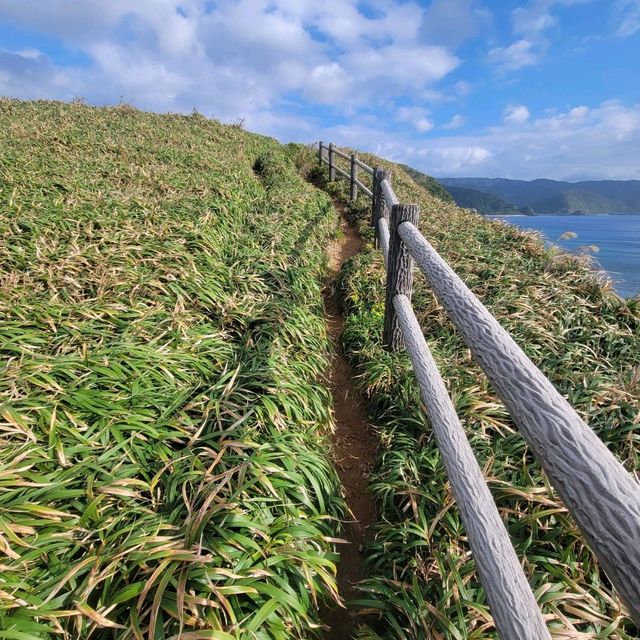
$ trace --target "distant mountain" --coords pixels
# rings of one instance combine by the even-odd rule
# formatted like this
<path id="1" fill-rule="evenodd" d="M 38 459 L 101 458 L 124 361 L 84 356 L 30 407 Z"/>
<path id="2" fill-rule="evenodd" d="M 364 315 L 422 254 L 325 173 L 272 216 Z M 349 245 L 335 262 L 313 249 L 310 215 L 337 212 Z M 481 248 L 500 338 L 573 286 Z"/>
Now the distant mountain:
<path id="1" fill-rule="evenodd" d="M 570 213 L 596 214 L 616 212 L 617 213 L 632 212 L 626 205 L 618 201 L 606 198 L 599 194 L 585 189 L 573 188 L 575 189 L 569 189 L 544 201 L 537 203 L 533 207 L 536 213 L 541 214 Z"/>
<path id="2" fill-rule="evenodd" d="M 511 203 L 507 202 L 496 196 L 471 189 L 460 187 L 445 187 L 437 180 L 406 165 L 401 165 L 417 184 L 423 187 L 433 195 L 444 201 L 453 202 L 462 207 L 475 209 L 483 215 L 514 214 L 520 213 L 518 208 Z"/>
<path id="3" fill-rule="evenodd" d="M 574 183 L 543 179 L 527 181 L 498 178 L 444 178 L 439 181 L 447 188 L 463 188 L 476 190 L 499 197 L 520 207 L 530 207 L 536 213 L 556 213 L 569 212 L 594 213 L 640 213 L 640 180 L 620 181 L 585 181 Z"/>
<path id="4" fill-rule="evenodd" d="M 460 207 L 476 209 L 480 213 L 484 215 L 511 215 L 520 213 L 518 207 L 512 203 L 508 202 L 497 196 L 470 188 L 451 186 L 447 186 L 446 189 Z"/>
<path id="5" fill-rule="evenodd" d="M 453 199 L 448 191 L 441 185 L 439 181 L 432 177 L 416 170 L 409 166 L 400 164 L 400 165 L 411 177 L 416 183 L 426 189 L 430 193 L 436 197 L 446 202 L 453 202 Z"/>

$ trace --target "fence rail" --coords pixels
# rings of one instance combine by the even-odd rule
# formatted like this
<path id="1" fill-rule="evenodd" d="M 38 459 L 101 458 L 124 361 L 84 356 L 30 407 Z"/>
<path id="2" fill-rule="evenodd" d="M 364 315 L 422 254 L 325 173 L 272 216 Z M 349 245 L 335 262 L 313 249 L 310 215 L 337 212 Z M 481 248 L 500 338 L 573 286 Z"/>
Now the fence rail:
<path id="1" fill-rule="evenodd" d="M 335 147 L 332 143 L 326 146 L 323 142 L 319 142 L 319 160 L 320 164 L 327 163 L 329 167 L 329 173 L 331 181 L 335 179 L 336 174 L 340 175 L 350 181 L 350 197 L 353 202 L 357 198 L 359 189 L 369 197 L 373 197 L 373 192 L 364 184 L 359 179 L 359 168 L 372 175 L 373 175 L 373 169 L 358 159 L 357 154 L 346 154 Z M 337 165 L 336 156 L 350 162 L 350 171 L 348 172 Z"/>
<path id="2" fill-rule="evenodd" d="M 577 523 L 586 540 L 628 607 L 635 622 L 640 624 L 640 485 L 616 458 L 417 229 L 419 207 L 400 203 L 392 189 L 390 174 L 379 167 L 372 168 L 328 145 L 319 144 L 319 162 L 328 164 L 331 181 L 337 172 L 351 181 L 351 199 L 357 198 L 357 174 L 352 171 L 355 165 L 373 175 L 372 204 L 372 221 L 377 245 L 382 248 L 387 274 L 384 334 L 384 345 L 394 352 L 406 347 L 414 368 L 426 410 L 431 423 L 500 637 L 506 640 L 543 640 L 551 637 L 473 452 L 411 306 L 414 261 L 419 265 L 435 295 L 508 410 L 510 415 Z M 351 159 L 351 174 L 335 167 L 335 156 Z"/>

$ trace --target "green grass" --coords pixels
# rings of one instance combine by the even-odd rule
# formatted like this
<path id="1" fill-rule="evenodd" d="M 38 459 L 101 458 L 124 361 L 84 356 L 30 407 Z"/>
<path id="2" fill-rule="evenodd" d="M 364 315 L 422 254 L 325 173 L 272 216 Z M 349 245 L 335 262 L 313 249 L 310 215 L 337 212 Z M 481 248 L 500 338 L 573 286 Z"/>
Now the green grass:
<path id="1" fill-rule="evenodd" d="M 312 638 L 318 634 L 318 604 L 335 595 L 334 517 L 343 512 L 335 475 L 327 456 L 326 437 L 331 428 L 330 398 L 322 380 L 326 370 L 328 345 L 322 318 L 321 280 L 325 264 L 324 246 L 337 225 L 328 197 L 309 186 L 297 173 L 293 160 L 296 150 L 199 116 L 147 115 L 127 107 L 94 110 L 84 105 L 0 100 L 0 446 L 0 639 L 63 638 L 155 639 L 166 638 Z"/>
<path id="2" fill-rule="evenodd" d="M 380 519 L 368 551 L 368 578 L 360 585 L 361 639 L 430 639 L 465 640 L 497 637 L 436 444 L 421 408 L 420 397 L 407 354 L 388 354 L 382 347 L 385 276 L 381 252 L 368 247 L 345 266 L 341 281 L 342 302 L 347 315 L 343 344 L 369 402 L 371 415 L 381 432 L 381 449 L 371 483 L 379 508 Z M 589 270 L 588 259 L 547 250 L 537 236 L 460 209 L 422 190 L 400 167 L 363 154 L 363 160 L 372 166 L 381 164 L 392 171 L 394 188 L 401 202 L 418 202 L 421 206 L 421 231 L 630 470 L 640 471 L 639 451 L 640 349 L 640 300 L 622 300 Z M 462 341 L 433 296 L 422 275 L 415 274 L 414 307 L 465 428 L 554 637 L 632 639 L 639 634 L 576 527 Z M 370 239 L 366 206 L 359 204 L 361 226 Z M 330 190 L 339 197 L 346 198 L 345 184 L 332 184 Z"/>

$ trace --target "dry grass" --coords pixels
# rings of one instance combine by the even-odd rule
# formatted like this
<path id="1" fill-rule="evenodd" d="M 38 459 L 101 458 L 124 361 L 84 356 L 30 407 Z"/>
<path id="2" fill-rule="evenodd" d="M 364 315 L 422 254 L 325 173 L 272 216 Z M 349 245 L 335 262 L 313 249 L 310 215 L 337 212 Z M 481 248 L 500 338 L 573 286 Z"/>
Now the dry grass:
<path id="1" fill-rule="evenodd" d="M 79 104 L 2 102 L 0 106 L 0 376 L 0 638 L 146 638 L 309 638 L 317 634 L 317 603 L 335 595 L 332 517 L 341 512 L 335 475 L 327 457 L 324 436 L 331 427 L 330 398 L 321 380 L 327 366 L 320 279 L 325 264 L 324 247 L 337 225 L 329 200 L 300 179 L 286 149 L 274 141 L 199 117 L 146 115 L 130 108 L 92 109 Z"/>

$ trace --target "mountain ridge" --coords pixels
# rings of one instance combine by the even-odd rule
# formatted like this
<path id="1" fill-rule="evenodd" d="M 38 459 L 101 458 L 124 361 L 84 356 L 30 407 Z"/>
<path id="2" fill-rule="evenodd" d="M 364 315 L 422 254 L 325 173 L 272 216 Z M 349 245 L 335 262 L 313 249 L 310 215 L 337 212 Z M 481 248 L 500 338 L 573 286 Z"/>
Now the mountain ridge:
<path id="1" fill-rule="evenodd" d="M 539 179 L 528 181 L 503 178 L 440 178 L 439 182 L 447 189 L 471 189 L 479 193 L 495 196 L 519 208 L 528 207 L 536 214 L 552 214 L 573 213 L 592 214 L 615 213 L 624 214 L 640 212 L 640 180 L 627 180 L 621 181 L 611 180 L 570 182 L 547 179 Z M 475 208 L 482 212 L 480 207 L 474 205 L 471 198 L 465 206 Z M 478 205 L 482 203 L 482 196 L 476 197 Z"/>

